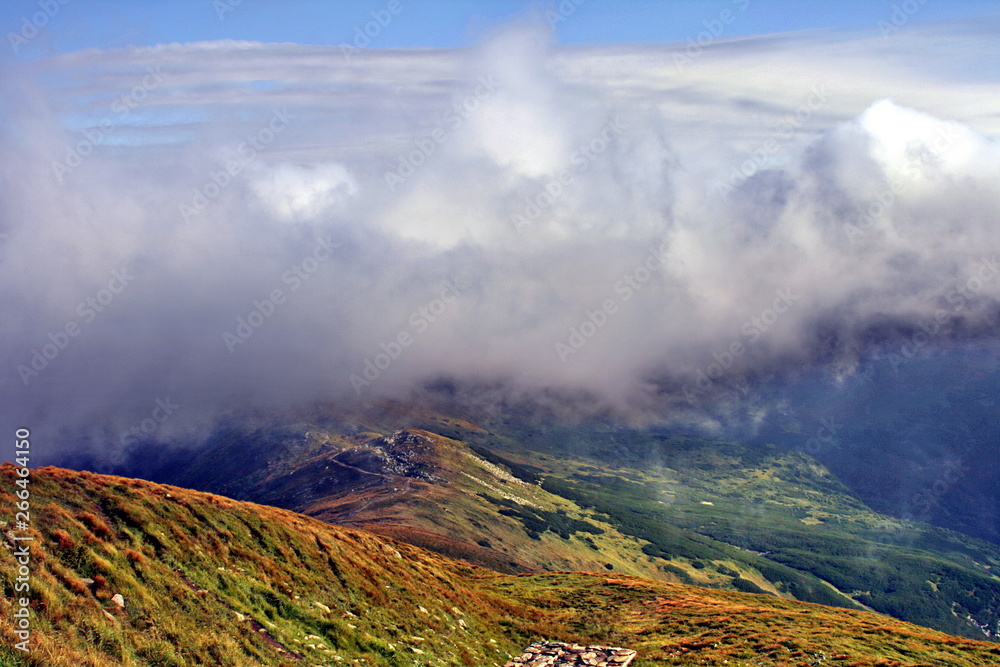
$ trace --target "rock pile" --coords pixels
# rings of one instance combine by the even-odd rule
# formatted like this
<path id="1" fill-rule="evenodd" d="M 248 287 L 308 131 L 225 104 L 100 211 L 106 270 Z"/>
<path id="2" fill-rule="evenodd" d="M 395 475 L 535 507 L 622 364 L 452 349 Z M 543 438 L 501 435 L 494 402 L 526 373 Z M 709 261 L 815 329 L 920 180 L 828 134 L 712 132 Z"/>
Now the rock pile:
<path id="1" fill-rule="evenodd" d="M 626 667 L 636 655 L 635 651 L 629 649 L 599 646 L 584 646 L 559 642 L 536 642 L 525 649 L 523 653 L 506 663 L 504 667 Z"/>

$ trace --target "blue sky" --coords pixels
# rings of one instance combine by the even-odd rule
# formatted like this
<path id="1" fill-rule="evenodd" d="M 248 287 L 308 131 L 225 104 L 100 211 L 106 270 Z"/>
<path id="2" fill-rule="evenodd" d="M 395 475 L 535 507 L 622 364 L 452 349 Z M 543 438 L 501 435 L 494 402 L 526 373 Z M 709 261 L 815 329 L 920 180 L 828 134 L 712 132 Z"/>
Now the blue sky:
<path id="1" fill-rule="evenodd" d="M 71 52 L 93 47 L 102 48 L 227 39 L 331 45 L 352 41 L 358 28 L 373 20 L 372 12 L 384 12 L 391 0 L 290 0 L 286 2 L 266 0 L 70 0 L 64 5 L 54 0 L 6 0 L 0 4 L 0 25 L 7 40 L 48 6 L 51 17 L 35 21 L 46 25 L 15 54 L 18 60 L 29 60 L 45 54 Z M 564 44 L 579 43 L 602 44 L 646 42 L 683 42 L 697 35 L 729 10 L 733 17 L 724 27 L 723 38 L 822 28 L 837 28 L 878 32 L 880 21 L 890 21 L 898 7 L 906 13 L 908 26 L 1000 13 L 1000 4 L 994 0 L 888 0 L 702 0 L 676 1 L 628 0 L 586 0 L 556 26 L 556 40 Z M 371 48 L 468 46 L 499 24 L 533 10 L 558 12 L 558 2 L 527 2 L 523 0 L 398 0 L 401 11 L 375 36 Z M 563 6 L 574 6 L 573 0 L 565 0 Z"/>

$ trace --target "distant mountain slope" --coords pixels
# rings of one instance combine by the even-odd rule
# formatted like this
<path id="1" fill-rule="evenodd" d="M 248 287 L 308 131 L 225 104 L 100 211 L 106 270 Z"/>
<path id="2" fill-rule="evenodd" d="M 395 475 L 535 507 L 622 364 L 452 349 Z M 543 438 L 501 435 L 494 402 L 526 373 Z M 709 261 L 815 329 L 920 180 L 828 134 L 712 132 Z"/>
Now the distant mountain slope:
<path id="1" fill-rule="evenodd" d="M 614 570 L 621 573 L 656 577 L 664 574 L 643 554 L 640 541 L 622 534 L 609 524 L 586 516 L 575 503 L 513 476 L 508 470 L 488 462 L 463 443 L 420 429 L 403 429 L 382 435 L 372 427 L 322 429 L 314 425 L 292 437 L 284 429 L 234 430 L 218 436 L 186 465 L 176 464 L 168 474 L 159 474 L 158 480 L 289 509 L 336 524 L 363 527 L 504 572 L 548 570 Z M 505 502 L 526 508 L 541 525 L 541 532 L 526 531 L 521 517 L 499 504 Z M 545 531 L 549 523 L 561 527 L 562 534 Z"/>
<path id="2" fill-rule="evenodd" d="M 325 414 L 305 421 L 220 430 L 203 447 L 172 459 L 172 465 L 157 472 L 140 453 L 132 469 L 166 482 L 292 509 L 330 522 L 362 527 L 505 573 L 566 570 L 605 571 L 733 590 L 771 593 L 781 597 L 885 613 L 954 634 L 980 639 L 1000 638 L 1000 549 L 993 545 L 923 524 L 895 520 L 873 512 L 812 458 L 773 447 L 750 446 L 598 424 L 559 425 L 558 421 L 515 417 L 480 421 L 416 409 L 390 409 L 347 417 Z"/>
<path id="3" fill-rule="evenodd" d="M 757 595 L 718 591 L 616 575 L 556 573 L 519 576 L 500 575 L 368 533 L 330 525 L 283 510 L 137 480 L 44 468 L 31 473 L 31 530 L 5 526 L 0 575 L 4 593 L 0 606 L 0 665 L 42 667 L 307 665 L 502 665 L 509 655 L 537 638 L 623 645 L 640 650 L 635 665 L 852 665 L 856 667 L 938 665 L 973 667 L 1000 664 L 1000 647 L 952 637 L 884 617 Z M 12 548 L 15 536 L 31 536 L 31 653 L 17 651 L 12 619 L 16 563 Z M 0 514 L 14 515 L 14 467 L 0 466 Z"/>
<path id="4" fill-rule="evenodd" d="M 504 427 L 488 440 L 492 447 L 517 453 L 522 462 L 551 470 L 543 487 L 606 514 L 622 532 L 651 541 L 646 553 L 674 559 L 684 555 L 689 562 L 700 560 L 707 570 L 727 556 L 729 562 L 715 570 L 730 575 L 724 567 L 741 561 L 795 598 L 832 604 L 845 603 L 822 595 L 824 591 L 773 569 L 776 563 L 822 580 L 840 595 L 873 610 L 953 633 L 976 638 L 1000 639 L 1000 550 L 994 544 L 924 524 L 893 519 L 870 510 L 815 460 L 802 454 L 762 445 L 753 446 L 641 430 L 562 427 L 535 424 Z M 685 547 L 677 531 L 687 531 L 716 542 L 702 549 Z"/>
<path id="5" fill-rule="evenodd" d="M 883 360 L 869 362 L 861 372 L 839 383 L 817 373 L 772 389 L 781 398 L 784 409 L 772 412 L 759 428 L 758 438 L 794 449 L 807 448 L 861 498 L 877 511 L 899 517 L 909 517 L 985 539 L 1000 545 L 1000 409 L 1000 350 L 994 345 L 971 345 L 935 355 L 902 355 L 898 347 L 887 351 Z"/>

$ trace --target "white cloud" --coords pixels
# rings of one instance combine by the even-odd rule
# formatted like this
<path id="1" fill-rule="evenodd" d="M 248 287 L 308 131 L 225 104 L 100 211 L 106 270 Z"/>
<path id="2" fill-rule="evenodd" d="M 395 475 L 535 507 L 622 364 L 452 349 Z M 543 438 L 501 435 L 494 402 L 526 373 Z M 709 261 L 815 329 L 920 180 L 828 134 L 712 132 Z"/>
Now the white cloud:
<path id="1" fill-rule="evenodd" d="M 12 129 L 0 137 L 0 300 L 5 310 L 0 347 L 8 363 L 0 398 L 24 420 L 77 427 L 104 424 L 110 414 L 143 414 L 157 396 L 181 402 L 177 424 L 233 406 L 282 404 L 354 395 L 350 380 L 406 333 L 412 340 L 365 391 L 400 392 L 433 374 L 593 393 L 611 404 L 660 411 L 686 405 L 681 390 L 714 364 L 727 366 L 713 382 L 818 362 L 849 368 L 877 340 L 945 312 L 963 336 L 992 335 L 1000 277 L 968 286 L 1000 249 L 1000 160 L 996 149 L 995 81 L 948 78 L 947 47 L 917 34 L 887 42 L 827 34 L 719 42 L 679 72 L 667 46 L 557 49 L 535 28 L 514 27 L 471 52 L 366 51 L 347 61 L 336 48 L 222 43 L 72 54 L 17 73 L 11 82 L 21 93 L 4 102 Z M 159 67 L 164 81 L 131 114 L 137 141 L 111 150 L 99 144 L 59 184 L 51 165 L 85 138 L 60 120 L 85 109 L 95 119 L 150 66 Z M 207 185 L 278 110 L 292 115 L 287 127 L 260 147 L 216 195 Z M 18 371 L 71 320 L 82 330 L 26 387 Z M 76 310 L 124 266 L 136 279 L 89 323 Z M 231 355 L 222 339 L 257 308 L 263 322 Z M 501 84 L 464 115 L 446 116 L 491 75 Z M 178 116 L 188 119 L 172 144 L 162 143 L 162 123 Z M 208 200 L 194 216 L 180 213 L 198 190 Z M 386 182 L 403 160 L 413 168 L 393 190 Z M 340 245 L 328 260 L 315 260 L 320 238 Z M 74 90 L 46 85 L 53 75 L 81 82 Z M 947 152 L 932 151 L 941 131 L 955 137 Z M 715 187 L 745 168 L 725 197 Z M 992 48 L 993 37 L 976 33 L 969 44 Z M 272 310 L 264 303 L 277 289 L 286 298 Z M 458 281 L 464 285 L 445 301 L 441 292 Z M 934 158 L 906 168 L 914 153 Z M 736 342 L 744 349 L 723 365 Z M 430 138 L 422 159 L 411 157 Z"/>
<path id="2" fill-rule="evenodd" d="M 305 219 L 315 219 L 331 209 L 339 209 L 358 191 L 358 184 L 347 168 L 340 164 L 333 163 L 302 166 L 283 163 L 263 169 L 252 177 L 251 188 L 272 215 L 282 221 L 289 222 Z"/>

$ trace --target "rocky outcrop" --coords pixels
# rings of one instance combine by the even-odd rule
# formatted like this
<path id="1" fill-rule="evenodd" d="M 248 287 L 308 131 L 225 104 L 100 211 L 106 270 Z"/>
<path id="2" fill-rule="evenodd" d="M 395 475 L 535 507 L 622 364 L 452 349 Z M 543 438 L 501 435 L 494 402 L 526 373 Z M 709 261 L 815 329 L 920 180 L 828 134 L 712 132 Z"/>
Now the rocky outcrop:
<path id="1" fill-rule="evenodd" d="M 506 663 L 504 667 L 625 667 L 636 657 L 636 652 L 629 649 L 599 646 L 584 646 L 559 642 L 536 642 L 531 645 L 521 654 Z"/>

